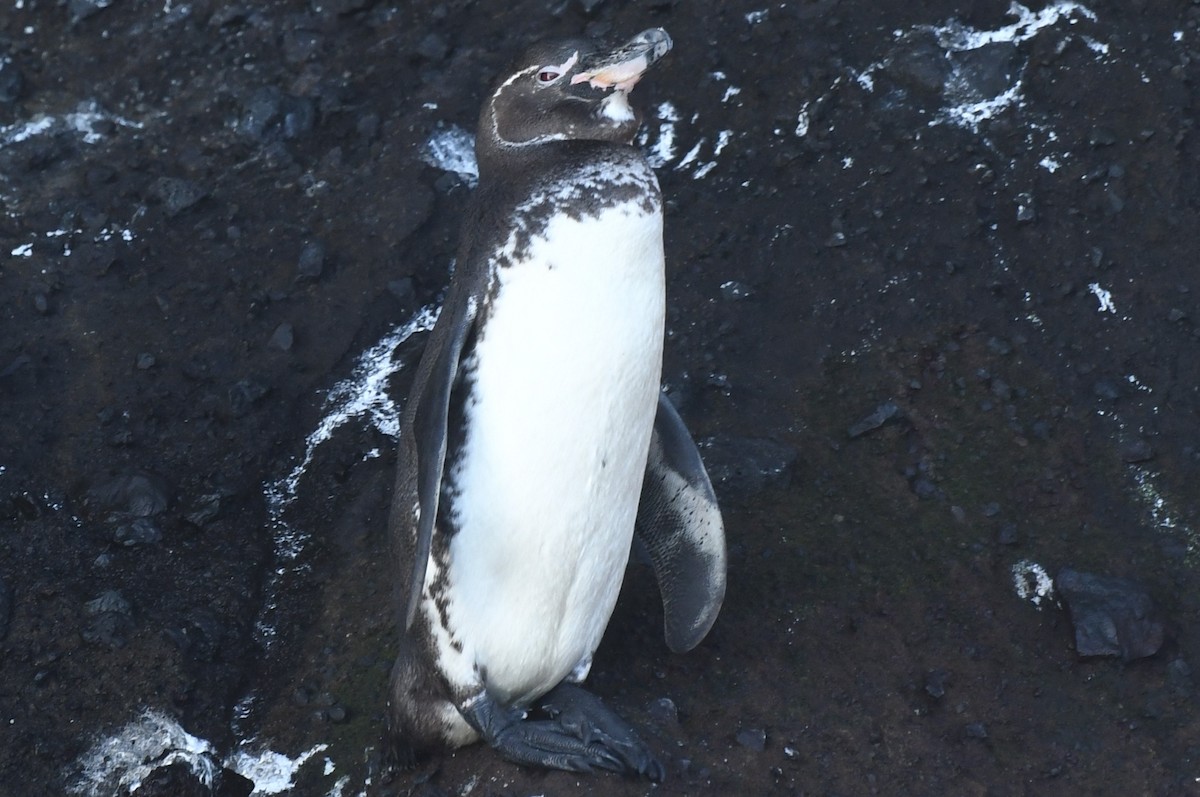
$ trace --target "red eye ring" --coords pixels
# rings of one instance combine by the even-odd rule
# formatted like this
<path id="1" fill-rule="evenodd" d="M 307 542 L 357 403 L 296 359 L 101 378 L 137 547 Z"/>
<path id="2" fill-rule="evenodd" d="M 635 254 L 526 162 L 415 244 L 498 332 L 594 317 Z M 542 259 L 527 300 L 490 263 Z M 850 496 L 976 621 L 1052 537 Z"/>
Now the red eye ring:
<path id="1" fill-rule="evenodd" d="M 537 73 L 537 78 L 540 83 L 546 84 L 556 81 L 561 75 L 561 73 L 552 69 L 543 69 Z"/>

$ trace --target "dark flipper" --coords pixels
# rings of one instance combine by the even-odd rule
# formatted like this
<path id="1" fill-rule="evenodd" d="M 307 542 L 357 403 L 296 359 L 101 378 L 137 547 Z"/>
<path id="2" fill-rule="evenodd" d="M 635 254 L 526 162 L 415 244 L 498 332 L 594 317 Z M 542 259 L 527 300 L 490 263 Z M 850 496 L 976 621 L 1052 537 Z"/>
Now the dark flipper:
<path id="1" fill-rule="evenodd" d="M 723 522 L 710 481 L 697 449 L 679 415 L 665 395 L 660 395 L 643 486 L 637 515 L 636 534 L 648 553 L 662 594 L 665 613 L 665 634 L 668 645 L 675 652 L 687 651 L 699 644 L 714 623 L 724 598 L 726 579 L 726 564 Z"/>
<path id="2" fill-rule="evenodd" d="M 411 627 L 423 588 L 438 508 L 441 484 L 447 448 L 447 426 L 451 396 L 458 373 L 463 350 L 475 317 L 473 304 L 459 293 L 448 297 L 419 368 L 410 402 L 412 406 L 406 408 L 406 431 L 410 429 L 416 454 L 415 492 L 417 501 L 416 532 L 413 548 L 405 614 L 405 630 Z M 401 507 L 401 511 L 408 511 L 409 507 Z"/>
<path id="3" fill-rule="evenodd" d="M 524 720 L 522 711 L 501 707 L 485 691 L 467 701 L 459 710 L 490 746 L 508 760 L 523 765 L 579 772 L 590 772 L 599 769 L 625 774 L 641 774 L 660 781 L 664 773 L 663 768 L 627 724 L 605 707 L 597 698 L 574 686 L 559 686 L 543 699 L 554 720 Z M 562 690 L 566 690 L 559 698 L 554 696 Z"/>

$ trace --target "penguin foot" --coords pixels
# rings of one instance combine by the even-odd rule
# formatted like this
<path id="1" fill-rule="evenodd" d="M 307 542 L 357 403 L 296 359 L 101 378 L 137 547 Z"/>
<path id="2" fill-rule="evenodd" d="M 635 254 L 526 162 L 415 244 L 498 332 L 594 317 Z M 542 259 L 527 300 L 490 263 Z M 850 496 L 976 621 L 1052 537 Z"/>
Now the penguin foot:
<path id="1" fill-rule="evenodd" d="M 504 758 L 517 764 L 579 772 L 590 772 L 598 769 L 624 774 L 640 774 L 660 781 L 665 773 L 662 766 L 629 726 L 600 703 L 598 699 L 580 689 L 567 687 L 583 696 L 579 698 L 573 695 L 550 702 L 559 709 L 547 707 L 553 720 L 525 720 L 523 712 L 502 707 L 485 693 L 478 694 L 463 705 L 459 710 L 479 732 L 485 741 Z M 559 686 L 551 695 L 565 687 Z"/>
<path id="2" fill-rule="evenodd" d="M 625 765 L 625 771 L 642 775 L 656 781 L 662 781 L 665 776 L 665 769 L 629 724 L 609 708 L 596 696 L 577 686 L 562 683 L 541 699 L 541 707 L 556 720 L 561 728 L 588 744 L 601 744 L 605 749 L 618 756 Z"/>

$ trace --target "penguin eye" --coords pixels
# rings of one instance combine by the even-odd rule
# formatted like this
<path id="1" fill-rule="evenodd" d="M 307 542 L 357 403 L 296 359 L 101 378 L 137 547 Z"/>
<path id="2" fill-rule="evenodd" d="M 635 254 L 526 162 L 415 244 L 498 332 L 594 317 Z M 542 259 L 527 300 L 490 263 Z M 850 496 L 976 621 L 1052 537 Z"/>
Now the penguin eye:
<path id="1" fill-rule="evenodd" d="M 547 67 L 539 71 L 537 75 L 538 82 L 543 85 L 552 83 L 558 79 L 561 75 L 559 71 L 553 68 Z"/>

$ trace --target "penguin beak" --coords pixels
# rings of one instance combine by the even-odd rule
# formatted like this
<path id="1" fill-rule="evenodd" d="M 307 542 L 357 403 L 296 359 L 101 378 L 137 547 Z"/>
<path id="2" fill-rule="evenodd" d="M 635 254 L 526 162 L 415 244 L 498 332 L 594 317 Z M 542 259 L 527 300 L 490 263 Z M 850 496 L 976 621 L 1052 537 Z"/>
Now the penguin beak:
<path id="1" fill-rule="evenodd" d="M 642 77 L 646 70 L 673 48 L 671 38 L 663 28 L 655 28 L 641 32 L 627 43 L 611 53 L 588 56 L 587 69 L 573 76 L 570 83 L 577 84 L 585 81 L 595 88 L 612 89 L 624 94 L 628 93 Z"/>

